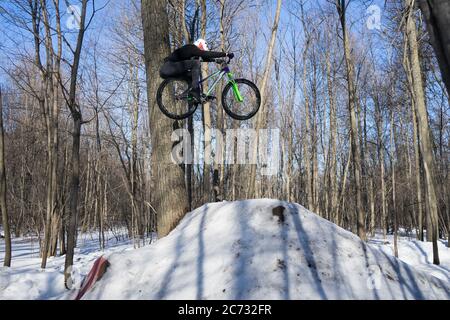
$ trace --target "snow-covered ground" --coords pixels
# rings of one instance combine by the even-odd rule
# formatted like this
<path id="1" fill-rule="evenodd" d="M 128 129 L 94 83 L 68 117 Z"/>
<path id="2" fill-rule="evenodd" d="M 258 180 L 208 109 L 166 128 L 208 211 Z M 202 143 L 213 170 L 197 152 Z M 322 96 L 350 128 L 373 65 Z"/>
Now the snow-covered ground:
<path id="1" fill-rule="evenodd" d="M 440 263 L 439 266 L 433 264 L 432 243 L 419 241 L 412 235 L 399 237 L 398 252 L 399 250 L 399 259 L 404 262 L 415 267 L 415 269 L 420 270 L 450 283 L 450 249 L 446 246 L 447 241 L 440 240 L 438 243 Z M 386 241 L 381 234 L 377 233 L 374 238 L 369 240 L 370 244 L 379 249 L 386 254 L 390 255 L 394 255 L 394 242 L 392 234 L 387 236 Z"/>
<path id="2" fill-rule="evenodd" d="M 80 244 L 75 259 L 75 268 L 82 275 L 87 274 L 95 259 L 104 253 L 111 265 L 104 276 L 84 298 L 88 299 L 450 299 L 450 251 L 440 242 L 441 266 L 434 266 L 431 262 L 431 243 L 422 243 L 403 237 L 399 242 L 399 260 L 392 256 L 392 239 L 388 237 L 386 244 L 379 236 L 365 244 L 356 236 L 319 217 L 298 205 L 274 200 L 250 200 L 246 201 L 208 204 L 188 214 L 171 234 L 153 244 L 134 250 L 132 243 L 110 240 L 104 252 L 99 252 L 97 240 L 84 237 Z M 63 257 L 50 258 L 47 270 L 40 270 L 37 244 L 31 245 L 27 239 L 15 239 L 13 265 L 11 269 L 0 268 L 0 299 L 71 299 L 75 293 L 65 291 L 63 284 Z M 280 205 L 286 208 L 282 215 L 273 215 L 272 209 Z M 3 258 L 4 243 L 0 242 L 0 264 Z"/>
<path id="3" fill-rule="evenodd" d="M 39 247 L 37 239 L 30 237 L 24 237 L 22 238 L 14 238 L 12 242 L 13 251 L 12 262 L 12 268 L 3 268 L 4 254 L 5 249 L 4 240 L 0 240 L 0 300 L 20 300 L 24 299 L 29 300 L 59 299 L 73 296 L 73 292 L 68 292 L 64 286 L 64 257 L 54 257 L 48 258 L 46 269 L 40 269 L 41 259 L 39 256 Z M 133 245 L 130 240 L 125 240 L 125 232 L 118 239 L 111 233 L 105 233 L 106 248 L 103 252 L 98 249 L 100 248 L 97 233 L 79 235 L 78 246 L 75 250 L 74 262 L 75 266 L 74 271 L 75 279 L 80 283 L 82 278 L 88 273 L 95 260 L 102 255 L 108 255 L 114 253 L 123 252 L 129 250 L 133 250 Z"/>

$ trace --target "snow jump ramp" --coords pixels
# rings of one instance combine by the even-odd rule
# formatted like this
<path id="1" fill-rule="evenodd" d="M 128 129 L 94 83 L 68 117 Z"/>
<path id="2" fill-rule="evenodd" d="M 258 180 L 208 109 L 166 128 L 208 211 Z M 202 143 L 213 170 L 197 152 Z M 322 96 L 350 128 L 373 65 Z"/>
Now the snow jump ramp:
<path id="1" fill-rule="evenodd" d="M 107 259 L 110 265 L 99 282 L 89 281 L 93 285 L 82 294 L 83 299 L 237 299 L 245 300 L 266 299 L 450 299 L 450 283 L 428 275 L 364 242 L 355 235 L 318 216 L 299 205 L 276 200 L 262 199 L 244 201 L 207 204 L 187 214 L 177 227 L 166 237 L 149 246 L 123 253 L 112 254 Z M 93 271 L 91 279 L 95 280 L 97 272 Z"/>

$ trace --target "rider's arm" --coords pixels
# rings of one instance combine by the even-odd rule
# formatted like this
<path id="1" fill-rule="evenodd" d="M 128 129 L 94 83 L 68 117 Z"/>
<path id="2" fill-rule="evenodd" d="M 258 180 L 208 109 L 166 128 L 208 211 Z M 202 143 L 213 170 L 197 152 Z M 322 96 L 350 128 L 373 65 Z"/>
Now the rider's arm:
<path id="1" fill-rule="evenodd" d="M 200 50 L 200 49 L 196 47 L 192 47 L 193 52 L 193 56 L 197 56 L 202 58 L 205 62 L 212 61 L 212 59 L 227 57 L 227 53 L 223 52 L 206 51 Z"/>
<path id="2" fill-rule="evenodd" d="M 202 59 L 206 61 L 207 60 L 213 59 L 226 57 L 227 55 L 227 53 L 223 52 L 205 51 L 201 51 L 201 55 L 199 55 Z"/>

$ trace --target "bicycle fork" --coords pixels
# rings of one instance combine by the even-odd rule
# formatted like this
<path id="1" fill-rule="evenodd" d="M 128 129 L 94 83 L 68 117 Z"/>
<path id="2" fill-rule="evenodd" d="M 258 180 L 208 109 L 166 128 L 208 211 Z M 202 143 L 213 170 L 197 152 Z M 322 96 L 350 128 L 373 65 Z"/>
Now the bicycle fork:
<path id="1" fill-rule="evenodd" d="M 244 100 L 240 92 L 236 82 L 235 82 L 233 73 L 232 73 L 228 70 L 227 74 L 229 81 L 232 85 L 232 87 L 236 100 L 242 103 Z"/>

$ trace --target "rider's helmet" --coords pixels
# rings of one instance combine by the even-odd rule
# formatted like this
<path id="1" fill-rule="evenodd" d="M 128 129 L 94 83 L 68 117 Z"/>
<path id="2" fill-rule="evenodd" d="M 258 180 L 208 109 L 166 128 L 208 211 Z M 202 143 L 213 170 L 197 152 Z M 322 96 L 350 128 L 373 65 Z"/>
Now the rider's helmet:
<path id="1" fill-rule="evenodd" d="M 202 39 L 199 39 L 195 41 L 194 44 L 195 45 L 201 50 L 204 51 L 209 51 L 209 50 L 206 40 Z"/>

